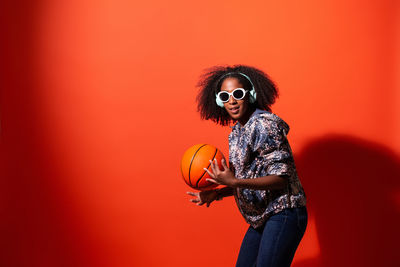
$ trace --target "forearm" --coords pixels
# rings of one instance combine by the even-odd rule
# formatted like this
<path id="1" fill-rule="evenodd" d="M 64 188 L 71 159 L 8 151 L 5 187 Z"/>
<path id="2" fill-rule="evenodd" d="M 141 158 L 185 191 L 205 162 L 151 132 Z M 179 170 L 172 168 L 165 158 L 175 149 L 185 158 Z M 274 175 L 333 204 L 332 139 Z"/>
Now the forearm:
<path id="1" fill-rule="evenodd" d="M 234 190 L 234 188 L 230 187 L 224 187 L 222 188 L 216 189 L 217 191 L 218 198 L 221 199 L 225 197 L 232 196 L 233 196 Z"/>
<path id="2" fill-rule="evenodd" d="M 287 178 L 281 176 L 275 175 L 268 175 L 270 176 L 266 176 L 250 179 L 236 179 L 233 185 L 233 187 L 242 188 L 246 188 L 260 190 L 278 190 L 282 189 L 286 186 L 287 182 Z"/>

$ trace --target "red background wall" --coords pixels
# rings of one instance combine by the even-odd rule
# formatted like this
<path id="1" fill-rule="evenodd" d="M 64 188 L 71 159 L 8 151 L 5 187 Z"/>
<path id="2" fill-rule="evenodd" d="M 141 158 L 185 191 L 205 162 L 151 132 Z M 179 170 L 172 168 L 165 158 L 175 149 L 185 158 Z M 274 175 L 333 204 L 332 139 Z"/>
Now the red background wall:
<path id="1" fill-rule="evenodd" d="M 2 165 L 0 191 L 1 231 L 0 266 L 233 266 L 246 226 L 231 198 L 207 208 L 194 206 L 185 192 L 189 189 L 182 180 L 179 169 L 180 157 L 187 148 L 199 142 L 214 144 L 228 154 L 227 136 L 230 130 L 199 119 L 196 109 L 197 80 L 203 69 L 218 64 L 248 64 L 266 71 L 278 85 L 282 94 L 272 109 L 292 126 L 289 136 L 300 176 L 308 197 L 310 220 L 309 226 L 294 260 L 294 266 L 397 266 L 400 213 L 400 146 L 399 5 L 397 1 L 336 1 L 207 1 L 192 2 L 176 0 L 143 2 L 98 0 L 94 1 L 3 1 L 1 11 L 1 138 Z"/>

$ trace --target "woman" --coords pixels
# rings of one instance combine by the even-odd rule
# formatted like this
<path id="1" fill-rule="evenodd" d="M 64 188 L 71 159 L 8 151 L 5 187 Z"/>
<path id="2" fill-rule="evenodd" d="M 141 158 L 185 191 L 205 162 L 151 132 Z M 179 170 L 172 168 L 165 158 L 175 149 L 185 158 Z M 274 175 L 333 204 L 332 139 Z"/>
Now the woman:
<path id="1" fill-rule="evenodd" d="M 201 78 L 198 84 L 200 91 L 197 99 L 198 103 L 198 109 L 203 119 L 210 119 L 218 124 L 227 125 L 231 122 L 235 123 L 229 136 L 229 169 L 226 162 L 222 161 L 223 170 L 219 169 L 216 161 L 210 163 L 209 169 L 205 169 L 211 178 L 207 180 L 226 187 L 200 192 L 187 192 L 194 197 L 191 201 L 200 205 L 206 204 L 208 206 L 215 200 L 220 200 L 225 197 L 234 196 L 238 207 L 249 227 L 243 239 L 237 260 L 236 266 L 275 266 L 279 267 L 290 266 L 296 250 L 305 231 L 307 223 L 306 198 L 301 184 L 298 178 L 291 150 L 286 136 L 290 127 L 279 117 L 271 112 L 270 107 L 278 96 L 278 91 L 274 84 L 265 73 L 253 67 L 242 65 L 233 66 L 217 66 L 209 69 Z"/>

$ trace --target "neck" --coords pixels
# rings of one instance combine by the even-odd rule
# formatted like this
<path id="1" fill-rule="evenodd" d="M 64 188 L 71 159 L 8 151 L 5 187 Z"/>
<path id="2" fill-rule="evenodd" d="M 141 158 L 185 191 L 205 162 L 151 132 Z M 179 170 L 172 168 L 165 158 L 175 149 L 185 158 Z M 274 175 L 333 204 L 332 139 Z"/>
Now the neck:
<path id="1" fill-rule="evenodd" d="M 241 126 L 243 127 L 247 122 L 255 110 L 257 108 L 251 107 L 249 107 L 243 117 L 238 120 Z"/>

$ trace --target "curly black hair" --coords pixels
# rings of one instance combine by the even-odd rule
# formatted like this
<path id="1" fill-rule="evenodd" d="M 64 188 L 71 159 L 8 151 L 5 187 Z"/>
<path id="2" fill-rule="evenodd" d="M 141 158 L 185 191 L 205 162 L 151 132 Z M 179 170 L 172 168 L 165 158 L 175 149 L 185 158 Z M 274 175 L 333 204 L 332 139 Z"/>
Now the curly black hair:
<path id="1" fill-rule="evenodd" d="M 205 70 L 204 74 L 201 75 L 197 86 L 200 88 L 199 93 L 196 99 L 198 103 L 198 110 L 202 119 L 211 120 L 223 126 L 228 125 L 232 120 L 232 119 L 224 108 L 219 107 L 216 103 L 216 94 L 220 91 L 222 83 L 226 78 L 233 77 L 237 79 L 243 86 L 245 90 L 251 90 L 252 86 L 248 79 L 239 73 L 242 73 L 248 76 L 252 82 L 257 95 L 257 101 L 254 103 L 249 103 L 250 107 L 254 109 L 257 108 L 271 112 L 271 106 L 279 95 L 277 87 L 267 74 L 260 70 L 254 67 L 243 65 L 235 65 L 231 66 L 214 66 Z"/>

